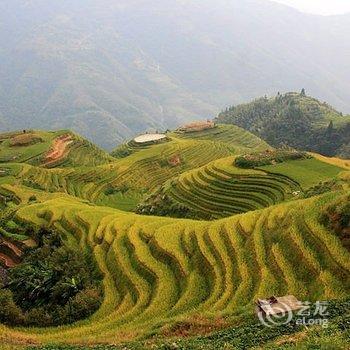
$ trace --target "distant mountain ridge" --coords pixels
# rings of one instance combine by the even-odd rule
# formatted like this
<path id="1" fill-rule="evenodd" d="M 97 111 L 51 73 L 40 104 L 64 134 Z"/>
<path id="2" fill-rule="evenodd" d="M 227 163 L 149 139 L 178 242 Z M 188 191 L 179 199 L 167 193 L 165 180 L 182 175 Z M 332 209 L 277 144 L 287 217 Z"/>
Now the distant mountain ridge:
<path id="1" fill-rule="evenodd" d="M 278 147 L 286 145 L 303 150 L 315 151 L 327 156 L 338 156 L 346 158 L 350 158 L 350 116 L 345 116 L 326 103 L 322 103 L 316 99 L 306 95 L 304 88 L 301 93 L 293 93 L 279 94 L 272 98 L 263 97 L 246 104 L 239 105 L 228 108 L 217 117 L 217 122 L 237 125 L 257 135 L 272 145 Z"/>
<path id="2" fill-rule="evenodd" d="M 143 130 L 172 128 L 186 121 L 212 116 L 229 103 L 239 103 L 264 94 L 274 95 L 278 91 L 298 90 L 303 86 L 313 95 L 329 102 L 345 112 L 350 111 L 350 15 L 326 17 L 306 15 L 285 6 L 264 0 L 201 0 L 182 1 L 158 0 L 129 1 L 95 0 L 56 1 L 48 3 L 42 0 L 15 0 L 0 3 L 0 130 L 30 128 L 73 129 L 106 148 L 112 149 L 115 145 Z"/>

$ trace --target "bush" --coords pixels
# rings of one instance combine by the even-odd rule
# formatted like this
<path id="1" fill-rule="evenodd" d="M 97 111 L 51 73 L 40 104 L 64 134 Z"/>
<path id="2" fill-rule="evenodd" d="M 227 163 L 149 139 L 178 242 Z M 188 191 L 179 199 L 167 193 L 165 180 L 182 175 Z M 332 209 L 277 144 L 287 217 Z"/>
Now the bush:
<path id="1" fill-rule="evenodd" d="M 122 193 L 122 194 L 126 193 L 129 189 L 130 188 L 126 185 L 124 184 L 119 187 L 115 187 L 109 186 L 104 192 L 105 195 L 108 196 L 113 195 L 118 193 Z"/>
<path id="2" fill-rule="evenodd" d="M 37 197 L 35 195 L 31 195 L 33 196 L 30 196 L 28 202 L 33 202 L 37 201 Z"/>
<path id="3" fill-rule="evenodd" d="M 43 140 L 39 137 L 33 134 L 29 133 L 22 133 L 24 134 L 19 134 L 15 136 L 10 139 L 10 145 L 11 147 L 20 146 L 26 146 L 33 145 L 40 142 L 43 142 Z"/>
<path id="4" fill-rule="evenodd" d="M 55 326 L 73 322 L 90 315 L 96 311 L 102 302 L 102 293 L 100 283 L 102 276 L 97 267 L 93 257 L 83 255 L 81 252 L 65 247 L 58 232 L 45 229 L 35 230 L 31 229 L 30 237 L 35 237 L 39 247 L 28 251 L 23 263 L 9 270 L 5 293 L 8 300 L 3 316 L 8 325 L 17 326 L 21 324 L 33 326 Z"/>
<path id="5" fill-rule="evenodd" d="M 350 197 L 346 196 L 337 201 L 326 208 L 323 212 L 321 216 L 321 220 L 322 224 L 332 230 L 340 239 L 345 247 L 350 250 Z"/>
<path id="6" fill-rule="evenodd" d="M 24 320 L 24 316 L 21 309 L 17 306 L 13 299 L 13 295 L 11 291 L 6 289 L 0 289 L 0 323 L 6 324 L 9 325 L 20 325 L 22 324 Z"/>
<path id="7" fill-rule="evenodd" d="M 338 190 L 341 190 L 341 186 L 338 182 L 337 180 L 330 180 L 330 181 L 319 183 L 319 184 L 308 189 L 307 190 L 304 195 L 304 198 L 308 198 L 326 193 L 327 192 Z"/>
<path id="8" fill-rule="evenodd" d="M 25 322 L 26 326 L 40 326 L 44 325 L 46 326 L 50 326 L 53 324 L 52 317 L 45 309 L 44 307 L 37 307 L 39 308 L 34 308 L 27 312 L 25 319 Z"/>
<path id="9" fill-rule="evenodd" d="M 235 160 L 234 165 L 241 168 L 253 168 L 281 163 L 289 160 L 306 159 L 312 157 L 306 153 L 288 149 L 281 149 L 273 151 L 267 150 L 263 152 L 249 154 L 238 157 Z"/>
<path id="10" fill-rule="evenodd" d="M 74 319 L 76 320 L 85 318 L 91 315 L 91 310 L 97 310 L 100 304 L 100 300 L 101 296 L 100 291 L 96 288 L 88 288 L 81 291 L 72 298 L 65 306 L 66 312 L 68 314 Z"/>

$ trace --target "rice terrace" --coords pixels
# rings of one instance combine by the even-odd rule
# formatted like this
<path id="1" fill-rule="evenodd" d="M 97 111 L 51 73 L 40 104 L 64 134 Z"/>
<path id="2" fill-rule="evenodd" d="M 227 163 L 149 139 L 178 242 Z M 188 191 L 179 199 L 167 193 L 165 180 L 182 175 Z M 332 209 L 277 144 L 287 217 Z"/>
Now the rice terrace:
<path id="1" fill-rule="evenodd" d="M 4 287 L 0 292 L 0 349 L 198 349 L 295 348 L 308 334 L 309 340 L 330 344 L 327 332 L 333 331 L 334 342 L 345 350 L 349 321 L 350 269 L 349 193 L 350 181 L 348 162 L 288 148 L 274 148 L 256 136 L 236 126 L 215 123 L 209 127 L 188 130 L 180 129 L 156 136 L 148 134 L 119 146 L 109 154 L 78 135 L 66 130 L 53 132 L 28 130 L 0 135 L 0 200 L 1 210 L 0 245 L 0 280 Z M 316 326 L 305 328 L 291 324 L 269 329 L 260 324 L 254 311 L 256 301 L 273 296 L 290 296 L 295 300 L 328 301 L 331 326 L 327 330 Z M 30 278 L 24 273 L 31 268 Z"/>
<path id="2" fill-rule="evenodd" d="M 350 0 L 342 0 L 40 0 L 0 0 L 0 350 L 350 350 Z"/>

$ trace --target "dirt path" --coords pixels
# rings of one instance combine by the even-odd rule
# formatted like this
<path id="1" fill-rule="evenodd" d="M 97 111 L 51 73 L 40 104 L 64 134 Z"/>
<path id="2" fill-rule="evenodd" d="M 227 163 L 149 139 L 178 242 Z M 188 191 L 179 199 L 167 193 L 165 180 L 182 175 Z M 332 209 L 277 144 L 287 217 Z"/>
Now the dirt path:
<path id="1" fill-rule="evenodd" d="M 49 152 L 46 155 L 44 164 L 45 166 L 50 165 L 56 162 L 64 157 L 67 153 L 67 149 L 69 145 L 73 142 L 71 135 L 62 135 L 54 140 L 53 145 Z"/>

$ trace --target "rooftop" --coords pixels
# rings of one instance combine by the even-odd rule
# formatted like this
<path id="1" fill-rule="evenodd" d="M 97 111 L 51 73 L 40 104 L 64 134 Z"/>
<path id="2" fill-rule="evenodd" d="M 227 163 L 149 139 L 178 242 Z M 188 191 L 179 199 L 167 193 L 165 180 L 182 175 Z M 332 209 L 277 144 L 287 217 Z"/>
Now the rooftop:
<path id="1" fill-rule="evenodd" d="M 164 134 L 144 134 L 135 138 L 134 141 L 137 143 L 143 143 L 148 142 L 161 140 L 166 138 L 166 135 Z"/>
<path id="2" fill-rule="evenodd" d="M 302 304 L 295 296 L 291 295 L 280 297 L 275 297 L 273 296 L 268 299 L 258 299 L 257 303 L 258 311 L 262 312 L 267 315 L 275 315 L 286 312 L 299 310 L 302 306 Z"/>

